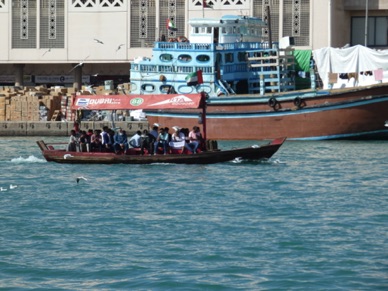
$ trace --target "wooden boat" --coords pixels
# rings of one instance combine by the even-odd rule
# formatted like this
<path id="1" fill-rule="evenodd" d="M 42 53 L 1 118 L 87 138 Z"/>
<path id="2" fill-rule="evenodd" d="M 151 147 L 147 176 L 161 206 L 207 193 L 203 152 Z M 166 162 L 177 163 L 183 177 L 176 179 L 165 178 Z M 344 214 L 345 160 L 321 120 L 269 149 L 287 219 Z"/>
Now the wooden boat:
<path id="1" fill-rule="evenodd" d="M 151 58 L 137 58 L 131 62 L 129 94 L 168 94 L 172 92 L 180 94 L 189 94 L 203 92 L 207 93 L 207 136 L 212 139 L 265 139 L 286 136 L 290 140 L 361 139 L 388 139 L 388 130 L 384 123 L 388 115 L 388 84 L 377 78 L 377 73 L 387 69 L 388 51 L 380 52 L 360 46 L 343 49 L 333 49 L 320 53 L 314 51 L 313 61 L 306 57 L 306 69 L 305 74 L 310 76 L 311 85 L 309 90 L 295 90 L 296 66 L 295 52 L 291 45 L 284 46 L 279 43 L 262 42 L 261 32 L 266 23 L 255 17 L 229 15 L 216 19 L 189 19 L 190 33 L 188 38 L 173 38 L 174 32 L 168 31 L 168 41 L 155 42 Z M 157 123 L 170 127 L 179 123 L 184 127 L 190 127 L 198 122 L 199 110 L 187 110 L 147 109 L 146 114 L 150 124 Z M 345 80 L 341 84 L 339 74 L 351 71 L 357 81 Z M 318 74 L 325 85 L 321 90 L 316 89 L 316 81 Z M 353 83 L 369 85 L 357 87 L 347 87 Z M 367 76 L 363 72 L 368 70 L 375 75 Z"/>
<path id="2" fill-rule="evenodd" d="M 169 163 L 190 164 L 210 164 L 234 160 L 234 159 L 255 161 L 265 159 L 272 157 L 284 142 L 286 138 L 278 138 L 265 145 L 237 149 L 223 150 L 219 150 L 217 146 L 208 146 L 206 127 L 206 107 L 205 103 L 206 95 L 203 93 L 199 94 L 192 94 L 182 95 L 178 94 L 172 95 L 138 95 L 80 95 L 75 97 L 72 106 L 72 110 L 105 110 L 161 108 L 168 109 L 196 109 L 201 110 L 201 114 L 203 118 L 203 135 L 205 147 L 201 152 L 194 154 L 189 154 L 182 151 L 173 151 L 165 155 L 141 155 L 140 150 L 132 149 L 128 150 L 125 154 L 116 154 L 112 152 L 71 152 L 64 149 L 55 148 L 55 144 L 43 142 L 45 141 L 36 141 L 46 160 L 60 163 L 81 164 L 79 163 L 92 164 L 100 163 L 103 164 L 118 164 L 116 163 L 133 164 Z"/>
<path id="3" fill-rule="evenodd" d="M 278 138 L 267 144 L 243 148 L 226 150 L 209 150 L 193 154 L 140 155 L 140 151 L 134 150 L 130 150 L 125 154 L 121 154 L 98 152 L 69 152 L 64 149 L 55 149 L 53 144 L 48 144 L 43 141 L 36 141 L 40 148 L 45 159 L 50 162 L 74 164 L 144 164 L 163 163 L 186 164 L 211 164 L 231 161 L 235 160 L 250 161 L 258 161 L 271 158 L 283 144 L 286 138 Z"/>
<path id="4" fill-rule="evenodd" d="M 280 136 L 287 136 L 288 140 L 319 140 L 342 139 L 358 139 L 362 140 L 375 139 L 388 140 L 388 128 L 384 125 L 388 115 L 388 84 L 379 84 L 362 87 L 330 90 L 299 92 L 273 94 L 269 96 L 249 96 L 227 97 L 207 100 L 207 132 L 209 138 L 218 140 L 227 139 L 271 139 Z M 192 110 L 146 110 L 147 118 L 150 123 L 157 123 L 169 126 L 178 122 L 184 127 L 197 122 L 199 112 Z"/>

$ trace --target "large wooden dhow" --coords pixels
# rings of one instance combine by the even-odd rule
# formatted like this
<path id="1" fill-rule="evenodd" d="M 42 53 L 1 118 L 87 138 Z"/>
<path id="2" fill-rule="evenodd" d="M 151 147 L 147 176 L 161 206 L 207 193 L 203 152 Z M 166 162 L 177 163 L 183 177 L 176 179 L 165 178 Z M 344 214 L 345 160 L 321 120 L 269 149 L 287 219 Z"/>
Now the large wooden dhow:
<path id="1" fill-rule="evenodd" d="M 384 126 L 388 116 L 388 84 L 379 84 L 361 87 L 314 91 L 304 91 L 274 94 L 263 96 L 240 95 L 207 100 L 207 129 L 208 137 L 212 139 L 269 139 L 281 136 L 287 136 L 289 140 L 315 140 L 338 139 L 388 139 L 388 128 Z M 150 123 L 156 122 L 169 127 L 179 121 L 180 125 L 184 127 L 197 122 L 200 112 L 195 111 L 151 110 L 146 113 Z"/>
<path id="2" fill-rule="evenodd" d="M 212 139 L 265 139 L 286 136 L 290 139 L 301 140 L 346 139 L 388 139 L 388 129 L 383 125 L 388 116 L 388 83 L 384 83 L 388 78 L 388 51 L 379 51 L 359 46 L 340 49 L 326 48 L 313 51 L 304 59 L 305 71 L 297 71 L 295 49 L 283 39 L 278 44 L 262 42 L 261 32 L 265 24 L 259 18 L 231 15 L 215 19 L 191 19 L 189 39 L 181 38 L 155 42 L 152 58 L 136 58 L 131 64 L 131 94 L 162 94 L 177 93 L 184 94 L 202 92 L 207 93 L 207 136 Z M 169 127 L 179 123 L 182 127 L 190 127 L 198 122 L 199 111 L 193 110 L 151 110 L 146 111 L 150 124 L 156 122 Z M 311 83 L 310 90 L 295 91 L 295 76 L 302 72 Z M 323 89 L 316 89 L 316 79 L 318 75 L 323 82 Z"/>

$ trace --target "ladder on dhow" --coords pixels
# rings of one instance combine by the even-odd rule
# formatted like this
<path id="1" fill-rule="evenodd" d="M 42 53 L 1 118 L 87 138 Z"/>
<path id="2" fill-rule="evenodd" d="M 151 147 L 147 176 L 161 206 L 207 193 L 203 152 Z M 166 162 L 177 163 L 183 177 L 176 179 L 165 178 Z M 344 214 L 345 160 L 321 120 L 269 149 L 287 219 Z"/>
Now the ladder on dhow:
<path id="1" fill-rule="evenodd" d="M 55 110 L 52 116 L 51 121 L 58 121 L 61 116 L 61 114 L 60 110 Z"/>

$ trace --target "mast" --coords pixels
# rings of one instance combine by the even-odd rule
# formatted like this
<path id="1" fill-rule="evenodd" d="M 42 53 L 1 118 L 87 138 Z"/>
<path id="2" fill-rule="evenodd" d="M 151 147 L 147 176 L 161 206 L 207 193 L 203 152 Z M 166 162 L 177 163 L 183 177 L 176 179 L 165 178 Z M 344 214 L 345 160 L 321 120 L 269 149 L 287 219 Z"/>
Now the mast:
<path id="1" fill-rule="evenodd" d="M 365 47 L 369 46 L 368 45 L 368 0 L 366 0 L 366 5 L 365 20 Z"/>

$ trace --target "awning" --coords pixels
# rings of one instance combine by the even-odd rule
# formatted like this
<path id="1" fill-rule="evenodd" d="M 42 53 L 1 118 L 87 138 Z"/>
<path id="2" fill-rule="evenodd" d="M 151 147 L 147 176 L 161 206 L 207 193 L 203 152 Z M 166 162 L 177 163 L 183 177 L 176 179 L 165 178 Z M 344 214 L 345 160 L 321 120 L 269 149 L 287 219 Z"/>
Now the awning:
<path id="1" fill-rule="evenodd" d="M 201 93 L 196 94 L 168 94 L 132 95 L 80 95 L 76 96 L 72 105 L 71 110 L 126 110 L 147 109 L 179 109 L 202 108 L 204 99 Z"/>

